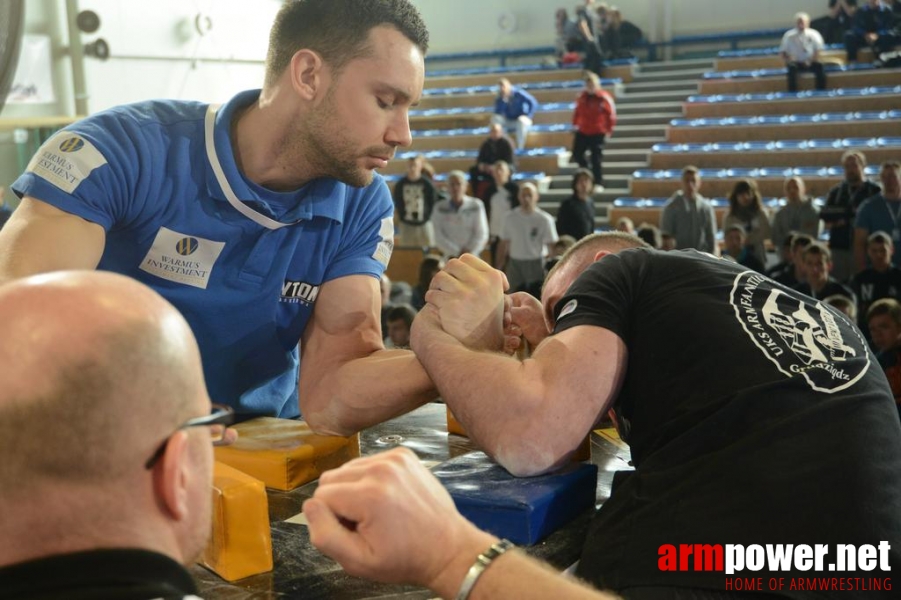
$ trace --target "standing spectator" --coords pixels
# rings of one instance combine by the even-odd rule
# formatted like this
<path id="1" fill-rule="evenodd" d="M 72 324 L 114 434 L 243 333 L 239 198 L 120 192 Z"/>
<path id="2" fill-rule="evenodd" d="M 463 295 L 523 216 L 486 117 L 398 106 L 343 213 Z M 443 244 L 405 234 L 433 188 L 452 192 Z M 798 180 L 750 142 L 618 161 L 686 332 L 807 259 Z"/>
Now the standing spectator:
<path id="1" fill-rule="evenodd" d="M 517 148 L 522 151 L 525 147 L 528 134 L 531 127 L 535 111 L 538 105 L 537 100 L 523 89 L 513 86 L 507 78 L 500 78 L 498 95 L 495 101 L 494 113 L 492 117 L 492 124 L 496 123 L 501 125 L 508 131 L 515 131 L 516 135 Z"/>
<path id="2" fill-rule="evenodd" d="M 12 210 L 6 205 L 5 200 L 5 195 L 6 189 L 4 186 L 0 186 L 0 230 L 6 222 L 12 215 Z"/>
<path id="3" fill-rule="evenodd" d="M 813 21 L 810 26 L 820 32 L 826 44 L 840 44 L 844 42 L 844 36 L 846 31 L 850 28 L 854 14 L 857 9 L 857 0 L 829 0 L 828 10 L 828 14 Z"/>
<path id="4" fill-rule="evenodd" d="M 587 71 L 584 78 L 585 90 L 577 97 L 573 120 L 574 129 L 573 156 L 580 167 L 587 168 L 587 162 L 585 156 L 586 150 L 591 152 L 591 167 L 596 186 L 603 188 L 602 168 L 603 148 L 606 137 L 612 135 L 616 122 L 616 107 L 612 95 L 602 89 L 598 75 Z"/>
<path id="5" fill-rule="evenodd" d="M 824 90 L 826 86 L 826 78 L 823 65 L 819 60 L 824 44 L 822 37 L 818 31 L 809 27 L 810 19 L 808 13 L 800 12 L 795 15 L 796 27 L 786 32 L 783 37 L 780 48 L 780 54 L 786 65 L 789 92 L 797 92 L 797 78 L 799 70 L 813 72 L 815 77 L 815 89 Z"/>
<path id="6" fill-rule="evenodd" d="M 580 50 L 583 46 L 580 40 L 580 35 L 577 22 L 569 18 L 566 8 L 558 8 L 555 14 L 555 51 L 558 62 L 562 62 L 564 58 L 568 53 Z"/>
<path id="7" fill-rule="evenodd" d="M 860 327 L 863 332 L 867 332 L 866 316 L 872 303 L 883 298 L 892 298 L 896 300 L 901 300 L 901 270 L 891 264 L 891 257 L 893 253 L 893 242 L 888 234 L 880 231 L 870 235 L 867 242 L 867 252 L 870 262 L 870 267 L 857 273 L 852 280 L 851 286 L 857 297 L 860 320 Z"/>
<path id="8" fill-rule="evenodd" d="M 539 195 L 535 185 L 527 181 L 519 189 L 519 205 L 506 217 L 497 254 L 496 268 L 505 270 L 511 292 L 529 288 L 537 282 L 539 288 L 544 279 L 544 260 L 558 239 L 553 219 L 549 214 L 537 207 Z"/>
<path id="9" fill-rule="evenodd" d="M 663 208 L 661 218 L 661 231 L 674 236 L 676 249 L 692 248 L 713 254 L 719 254 L 716 242 L 717 221 L 713 207 L 699 192 L 701 180 L 697 167 L 687 165 L 682 171 L 682 189 L 674 194 Z"/>
<path id="10" fill-rule="evenodd" d="M 590 171 L 580 168 L 574 173 L 572 183 L 573 194 L 562 202 L 558 210 L 556 222 L 557 233 L 561 236 L 568 235 L 578 240 L 594 232 L 595 224 L 595 213 L 593 201 L 591 194 L 594 184 L 594 180 Z"/>
<path id="11" fill-rule="evenodd" d="M 446 257 L 455 257 L 465 253 L 471 253 L 479 257 L 488 240 L 488 224 L 483 202 L 465 194 L 466 184 L 466 175 L 461 171 L 456 170 L 449 173 L 447 179 L 449 198 L 441 201 L 436 205 L 433 217 L 433 222 L 436 245 Z"/>
<path id="12" fill-rule="evenodd" d="M 828 193 L 825 205 L 820 212 L 821 219 L 827 224 L 829 231 L 829 245 L 833 255 L 834 266 L 834 276 L 841 281 L 847 281 L 856 271 L 851 249 L 852 228 L 858 208 L 864 200 L 880 192 L 880 187 L 867 179 L 864 174 L 866 159 L 862 151 L 850 150 L 843 154 L 842 161 L 845 176 L 844 181 L 832 188 Z M 861 318 L 865 318 L 865 312 Z"/>
<path id="13" fill-rule="evenodd" d="M 859 49 L 863 47 L 871 47 L 876 55 L 890 50 L 901 41 L 901 37 L 895 30 L 894 18 L 892 8 L 884 4 L 879 0 L 869 0 L 867 4 L 856 11 L 852 22 L 852 27 L 844 34 L 848 61 L 856 61 Z"/>
<path id="14" fill-rule="evenodd" d="M 744 227 L 738 225 L 724 226 L 724 246 L 723 255 L 732 259 L 740 265 L 747 267 L 760 273 L 764 272 L 764 265 L 754 254 L 751 246 L 746 244 L 746 233 Z"/>
<path id="15" fill-rule="evenodd" d="M 385 339 L 384 341 L 386 348 L 408 348 L 410 344 L 410 330 L 417 311 L 413 307 L 408 304 L 400 304 L 391 307 L 388 311 L 386 318 L 387 324 Z"/>
<path id="16" fill-rule="evenodd" d="M 724 219 L 723 227 L 724 231 L 728 231 L 730 227 L 737 226 L 742 228 L 744 232 L 745 243 L 749 253 L 762 265 L 766 265 L 766 257 L 765 240 L 770 239 L 770 220 L 761 198 L 757 185 L 754 180 L 742 179 L 735 184 L 729 198 L 729 210 Z"/>
<path id="17" fill-rule="evenodd" d="M 492 169 L 494 181 L 487 193 L 488 200 L 485 204 L 489 225 L 489 242 L 492 264 L 496 264 L 498 245 L 506 218 L 515 207 L 519 206 L 519 186 L 511 180 L 510 166 L 504 160 L 498 160 Z"/>
<path id="18" fill-rule="evenodd" d="M 433 208 L 437 200 L 437 192 L 431 180 L 422 175 L 422 171 L 424 159 L 422 155 L 417 155 L 408 159 L 407 174 L 396 183 L 393 194 L 395 209 L 395 218 L 398 229 L 399 244 L 407 246 L 430 247 L 434 246 L 434 237 L 432 225 L 430 221 Z"/>
<path id="19" fill-rule="evenodd" d="M 811 236 L 814 240 L 818 239 L 821 226 L 817 209 L 806 195 L 806 190 L 804 182 L 800 177 L 795 176 L 786 179 L 784 186 L 786 204 L 776 212 L 773 219 L 771 232 L 773 245 L 780 248 L 785 238 L 793 232 L 803 233 Z"/>
<path id="20" fill-rule="evenodd" d="M 813 298 L 821 300 L 834 295 L 842 295 L 856 302 L 855 296 L 851 289 L 830 276 L 832 265 L 831 256 L 828 248 L 823 243 L 815 242 L 806 247 L 803 252 L 803 257 L 806 275 L 806 282 L 797 285 L 795 289 Z"/>
<path id="21" fill-rule="evenodd" d="M 582 45 L 584 50 L 585 56 L 583 63 L 584 70 L 595 73 L 599 75 L 603 66 L 603 55 L 598 37 L 602 31 L 597 20 L 599 16 L 597 11 L 593 9 L 591 1 L 586 1 L 586 5 L 576 9 L 577 27 L 582 39 Z"/>
<path id="22" fill-rule="evenodd" d="M 483 200 L 487 199 L 487 191 L 493 179 L 492 168 L 497 161 L 504 160 L 512 169 L 514 162 L 514 144 L 506 135 L 501 124 L 497 123 L 492 123 L 489 128 L 489 136 L 480 146 L 476 164 L 469 170 L 473 194 Z"/>
<path id="23" fill-rule="evenodd" d="M 877 231 L 884 231 L 890 234 L 894 247 L 892 262 L 895 266 L 901 267 L 901 255 L 898 251 L 899 242 L 901 242 L 901 226 L 899 222 L 901 218 L 901 164 L 897 161 L 888 161 L 882 164 L 880 171 L 880 178 L 882 185 L 882 192 L 873 196 L 862 203 L 859 208 L 855 221 L 854 242 L 855 265 L 858 272 L 866 267 L 865 259 L 866 245 L 869 235 Z"/>

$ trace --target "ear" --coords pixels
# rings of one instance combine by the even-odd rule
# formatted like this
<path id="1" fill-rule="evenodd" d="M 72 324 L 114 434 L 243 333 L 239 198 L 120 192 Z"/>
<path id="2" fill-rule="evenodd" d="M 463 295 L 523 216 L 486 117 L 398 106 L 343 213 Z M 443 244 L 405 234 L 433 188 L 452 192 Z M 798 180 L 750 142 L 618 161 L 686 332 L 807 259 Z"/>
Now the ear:
<path id="1" fill-rule="evenodd" d="M 292 86 L 299 97 L 305 100 L 313 100 L 323 92 L 327 83 L 323 78 L 325 66 L 321 58 L 317 53 L 307 49 L 301 49 L 293 55 L 289 68 Z"/>
<path id="2" fill-rule="evenodd" d="M 154 484 L 159 501 L 166 512 L 175 520 L 182 521 L 187 517 L 188 509 L 188 489 L 190 481 L 190 460 L 188 444 L 188 434 L 184 431 L 178 431 L 172 435 L 168 441 L 166 450 L 160 462 L 155 469 Z"/>
<path id="3" fill-rule="evenodd" d="M 607 255 L 612 254 L 612 252 L 605 250 L 599 250 L 594 257 L 593 262 L 597 262 L 598 261 L 602 258 Z"/>

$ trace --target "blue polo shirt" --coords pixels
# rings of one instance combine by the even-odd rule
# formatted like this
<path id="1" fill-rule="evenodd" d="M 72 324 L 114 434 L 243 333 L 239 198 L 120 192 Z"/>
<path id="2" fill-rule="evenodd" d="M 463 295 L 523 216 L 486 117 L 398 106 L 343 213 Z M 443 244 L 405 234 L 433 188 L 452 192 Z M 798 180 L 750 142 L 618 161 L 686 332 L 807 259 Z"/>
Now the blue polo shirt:
<path id="1" fill-rule="evenodd" d="M 298 417 L 297 386 L 299 363 L 298 342 L 316 303 L 321 283 L 357 273 L 379 278 L 391 256 L 393 232 L 391 195 L 380 174 L 366 188 L 355 188 L 332 179 L 317 179 L 292 192 L 272 192 L 248 180 L 237 168 L 228 133 L 235 110 L 255 102 L 260 92 L 256 90 L 239 94 L 221 107 L 185 101 L 149 101 L 115 108 L 96 114 L 57 133 L 43 145 L 12 189 L 20 196 L 29 195 L 104 227 L 107 241 L 98 268 L 128 275 L 153 288 L 181 311 L 199 342 L 207 386 L 214 401 L 234 406 L 238 412 Z"/>

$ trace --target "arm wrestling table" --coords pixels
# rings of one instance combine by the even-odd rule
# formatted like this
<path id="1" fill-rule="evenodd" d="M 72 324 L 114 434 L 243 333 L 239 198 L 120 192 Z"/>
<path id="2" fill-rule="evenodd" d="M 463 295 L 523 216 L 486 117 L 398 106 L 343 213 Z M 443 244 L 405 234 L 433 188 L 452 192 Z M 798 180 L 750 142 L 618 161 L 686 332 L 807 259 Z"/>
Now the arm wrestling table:
<path id="1" fill-rule="evenodd" d="M 312 496 L 318 484 L 314 481 L 288 492 L 267 489 L 273 548 L 273 571 L 229 583 L 199 565 L 194 565 L 191 570 L 203 598 L 213 600 L 287 598 L 351 600 L 374 599 L 427 599 L 435 596 L 428 590 L 419 587 L 381 584 L 347 575 L 337 563 L 323 555 L 310 544 L 307 526 L 284 522 L 301 512 L 303 502 Z M 403 446 L 413 451 L 429 467 L 478 449 L 468 438 L 447 433 L 445 404 L 431 403 L 400 417 L 363 431 L 360 438 L 361 455 L 370 455 L 398 446 Z M 579 558 L 592 511 L 588 510 L 537 544 L 523 548 L 527 553 L 563 571 Z M 626 447 L 605 436 L 592 432 L 591 437 L 591 461 L 598 466 L 597 500 L 599 505 L 609 497 L 614 471 L 629 469 L 629 453 Z"/>

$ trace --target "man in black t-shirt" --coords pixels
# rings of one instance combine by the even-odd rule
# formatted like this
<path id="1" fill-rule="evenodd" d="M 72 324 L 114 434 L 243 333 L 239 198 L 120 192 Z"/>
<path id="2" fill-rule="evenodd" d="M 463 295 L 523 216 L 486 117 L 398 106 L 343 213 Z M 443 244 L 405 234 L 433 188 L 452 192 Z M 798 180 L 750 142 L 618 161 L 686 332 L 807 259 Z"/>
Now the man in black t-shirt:
<path id="1" fill-rule="evenodd" d="M 901 301 L 901 270 L 891 264 L 894 248 L 890 235 L 884 232 L 878 231 L 869 236 L 867 243 L 867 253 L 871 266 L 855 275 L 852 281 L 852 288 L 857 297 L 859 326 L 864 333 L 868 334 L 867 319 L 867 314 L 872 303 L 883 298 L 890 298 Z"/>
<path id="2" fill-rule="evenodd" d="M 427 305 L 414 324 L 412 346 L 450 408 L 479 446 L 517 476 L 541 473 L 563 465 L 600 418 L 612 409 L 620 435 L 630 445 L 635 471 L 619 479 L 590 527 L 577 574 L 595 585 L 616 590 L 626 598 L 732 598 L 723 570 L 669 569 L 659 561 L 667 544 L 825 544 L 834 559 L 837 544 L 888 544 L 883 568 L 868 572 L 842 573 L 841 577 L 892 577 L 884 568 L 901 569 L 901 427 L 888 384 L 858 330 L 837 310 L 727 261 L 693 251 L 657 252 L 626 233 L 592 235 L 574 246 L 547 277 L 541 302 L 519 295 L 504 303 L 502 276 L 471 255 L 452 261 L 432 282 Z M 503 334 L 504 312 L 534 350 L 525 362 L 496 352 L 501 346 L 515 347 Z M 791 570 L 742 571 L 735 576 L 750 577 L 836 577 L 834 573 Z M 819 597 L 853 598 L 847 591 L 821 591 Z M 768 593 L 790 597 L 810 597 L 787 588 Z"/>

